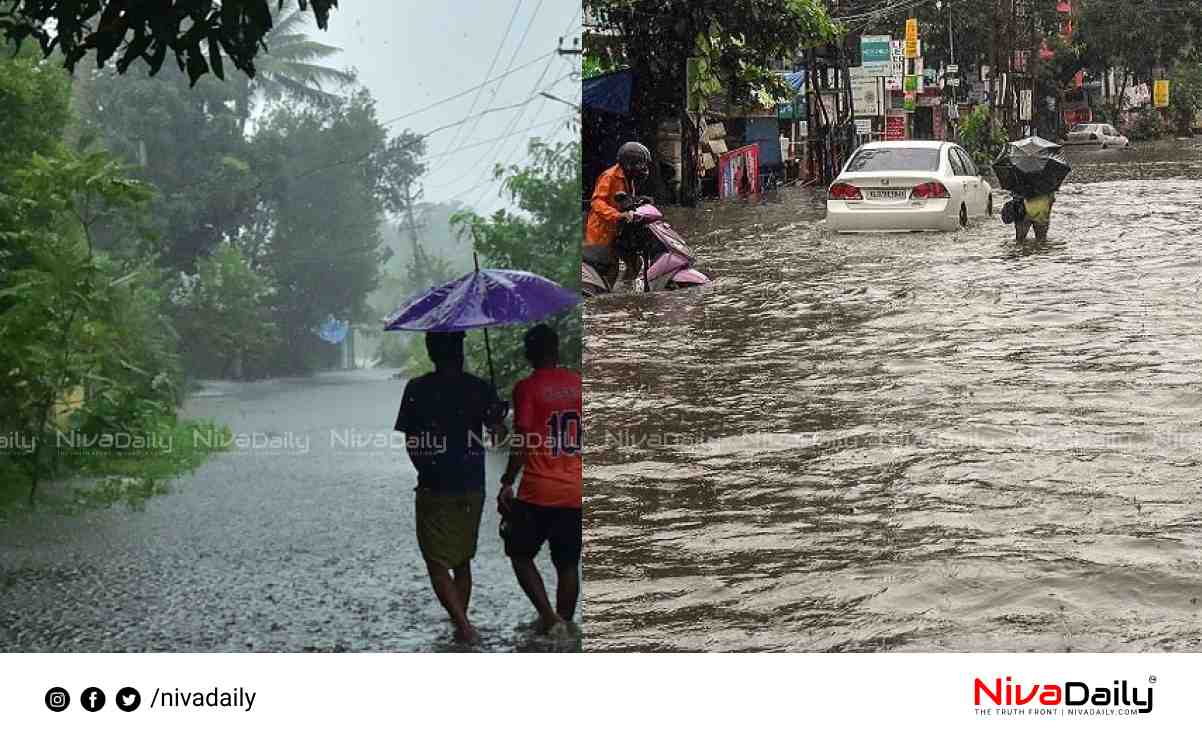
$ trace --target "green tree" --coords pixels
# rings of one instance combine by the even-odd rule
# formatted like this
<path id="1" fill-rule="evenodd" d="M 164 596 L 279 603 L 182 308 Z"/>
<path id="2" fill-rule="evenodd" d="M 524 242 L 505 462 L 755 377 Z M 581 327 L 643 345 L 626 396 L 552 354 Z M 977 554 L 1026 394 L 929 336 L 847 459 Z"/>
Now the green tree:
<path id="1" fill-rule="evenodd" d="M 395 212 L 423 169 L 424 140 L 408 133 L 390 139 L 376 117 L 374 100 L 363 90 L 325 106 L 281 105 L 269 113 L 254 139 L 255 167 L 264 184 L 250 233 L 260 237 L 256 245 L 243 242 L 253 266 L 267 268 L 278 291 L 274 307 L 285 351 L 277 359 L 280 371 L 308 371 L 333 358 L 331 348 L 316 337 L 314 330 L 329 316 L 352 321 L 376 321 L 365 299 L 377 286 L 380 267 L 388 257 L 380 239 L 380 222 L 387 209 Z"/>
<path id="2" fill-rule="evenodd" d="M 274 289 L 268 276 L 254 270 L 235 243 L 223 243 L 215 252 L 199 261 L 196 274 L 180 274 L 170 299 L 177 309 L 178 329 L 194 359 L 214 359 L 218 364 L 209 366 L 211 370 L 224 376 L 239 377 L 241 368 L 246 361 L 262 367 L 263 357 L 270 355 L 275 348 L 277 335 L 270 314 Z"/>
<path id="3" fill-rule="evenodd" d="M 240 120 L 244 123 L 250 116 L 252 102 L 256 95 L 270 102 L 277 102 L 285 98 L 312 104 L 329 104 L 335 102 L 337 95 L 326 90 L 325 86 L 336 85 L 346 86 L 355 83 L 354 73 L 319 64 L 323 60 L 339 52 L 340 48 L 314 41 L 305 31 L 309 18 L 297 5 L 296 0 L 283 0 L 279 14 L 280 18 L 264 38 L 264 49 L 256 59 L 255 77 L 243 76 L 237 82 L 240 87 L 237 107 Z"/>
<path id="4" fill-rule="evenodd" d="M 88 99 L 80 101 L 86 132 L 126 162 L 138 178 L 156 187 L 157 194 L 143 226 L 162 264 L 175 271 L 194 272 L 197 261 L 242 230 L 252 218 L 261 187 L 259 177 L 251 169 L 252 152 L 236 112 L 230 104 L 231 92 L 227 84 L 208 78 L 192 87 L 180 71 L 167 67 L 156 78 L 121 77 L 109 70 L 100 70 L 91 81 Z"/>
<path id="5" fill-rule="evenodd" d="M 119 165 L 103 152 L 80 157 L 61 147 L 52 157 L 33 154 L 28 164 L 8 176 L 7 193 L 0 193 L 0 210 L 8 213 L 15 229 L 4 234 L 6 242 L 19 244 L 30 264 L 0 273 L 0 300 L 8 300 L 0 324 L 0 375 L 12 391 L 3 398 L 0 419 L 31 436 L 34 445 L 21 459 L 29 474 L 31 504 L 50 463 L 45 452 L 62 426 L 54 412 L 71 390 L 85 386 L 97 390 L 98 399 L 117 402 L 135 397 L 134 384 L 105 375 L 102 370 L 114 366 L 107 358 L 121 336 L 119 290 L 135 277 L 112 277 L 95 247 L 92 230 L 100 216 L 110 210 L 135 208 L 149 198 L 148 188 L 125 177 Z"/>
<path id="6" fill-rule="evenodd" d="M 55 48 L 63 52 L 65 65 L 72 70 L 82 58 L 94 52 L 99 67 L 118 54 L 115 68 L 123 74 L 134 61 L 143 60 L 153 75 L 159 70 L 169 53 L 173 54 L 180 70 L 185 70 L 193 83 L 211 70 L 218 78 L 224 78 L 224 57 L 228 57 L 238 69 L 253 77 L 255 73 L 255 59 L 274 23 L 270 0 L 224 0 L 220 2 L 189 0 L 157 0 L 153 2 L 134 2 L 130 0 L 0 0 L 0 34 L 19 44 L 28 38 L 36 41 L 48 57 Z M 330 11 L 338 5 L 337 0 L 298 0 L 302 11 L 311 8 L 319 28 L 326 29 Z M 276 11 L 281 12 L 286 0 L 277 0 Z"/>
<path id="7" fill-rule="evenodd" d="M 552 144 L 534 140 L 528 145 L 532 163 L 526 166 L 495 167 L 495 175 L 515 208 L 498 210 L 488 217 L 465 211 L 456 215 L 451 221 L 469 235 L 484 264 L 497 268 L 526 270 L 542 275 L 574 291 L 579 291 L 581 146 L 579 142 Z M 490 331 L 498 386 L 505 391 L 529 372 L 522 345 L 523 328 L 509 327 Z M 582 329 L 580 309 L 546 320 L 558 331 L 561 342 L 561 360 L 567 366 L 580 369 Z M 483 333 L 470 333 L 466 349 L 472 369 L 478 373 L 487 373 Z"/>
<path id="8" fill-rule="evenodd" d="M 38 64 L 35 55 L 29 51 L 21 52 L 14 57 L 12 49 L 0 42 L 0 132 L 0 189 L 2 189 L 7 175 L 26 162 L 32 153 L 50 153 L 61 138 L 69 120 L 70 80 L 59 68 Z"/>
<path id="9" fill-rule="evenodd" d="M 1197 117 L 1202 110 L 1202 65 L 1195 61 L 1181 60 L 1170 73 L 1171 84 L 1170 91 L 1170 109 L 1177 132 L 1184 135 L 1191 135 Z"/>

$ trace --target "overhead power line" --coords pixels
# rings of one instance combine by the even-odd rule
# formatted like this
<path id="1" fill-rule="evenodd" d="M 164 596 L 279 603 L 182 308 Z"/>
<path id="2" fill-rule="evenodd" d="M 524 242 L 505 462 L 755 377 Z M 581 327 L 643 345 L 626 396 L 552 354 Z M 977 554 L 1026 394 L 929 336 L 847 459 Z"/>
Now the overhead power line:
<path id="1" fill-rule="evenodd" d="M 486 80 L 491 76 L 509 35 L 522 4 L 523 0 L 517 0 L 510 18 L 504 33 L 491 62 L 485 77 Z M 484 86 L 481 86 L 477 91 L 469 108 L 469 117 L 474 112 Z M 458 140 L 458 135 L 460 130 L 457 130 L 448 148 L 448 151 Z"/>
<path id="2" fill-rule="evenodd" d="M 554 119 L 546 120 L 522 130 L 483 140 L 460 146 L 456 151 L 459 152 L 470 149 L 501 141 L 554 124 L 566 121 L 575 117 L 573 113 Z M 432 156 L 423 161 L 429 162 L 458 153 L 449 153 L 445 154 Z"/>
<path id="3" fill-rule="evenodd" d="M 503 74 L 492 78 L 478 85 L 410 112 L 382 121 L 381 125 L 387 126 L 408 118 L 424 113 L 440 106 L 468 95 L 490 84 L 550 57 L 556 56 L 557 52 L 553 50 L 530 60 L 514 68 Z"/>

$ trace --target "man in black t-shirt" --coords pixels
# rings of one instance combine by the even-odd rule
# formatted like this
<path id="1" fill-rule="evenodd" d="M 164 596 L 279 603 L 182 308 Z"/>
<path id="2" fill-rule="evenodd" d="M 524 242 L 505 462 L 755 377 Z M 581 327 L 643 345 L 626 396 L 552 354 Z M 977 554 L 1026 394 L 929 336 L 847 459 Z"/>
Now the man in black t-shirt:
<path id="1" fill-rule="evenodd" d="M 436 595 L 456 625 L 456 638 L 473 644 L 480 638 L 467 616 L 472 586 L 470 561 L 475 555 L 484 499 L 484 430 L 487 425 L 495 436 L 503 436 L 502 408 L 494 390 L 487 382 L 464 371 L 463 333 L 426 333 L 426 347 L 436 371 L 410 380 L 406 385 L 394 430 L 405 433 L 407 453 L 418 472 L 416 499 L 416 526 L 418 542 Z"/>

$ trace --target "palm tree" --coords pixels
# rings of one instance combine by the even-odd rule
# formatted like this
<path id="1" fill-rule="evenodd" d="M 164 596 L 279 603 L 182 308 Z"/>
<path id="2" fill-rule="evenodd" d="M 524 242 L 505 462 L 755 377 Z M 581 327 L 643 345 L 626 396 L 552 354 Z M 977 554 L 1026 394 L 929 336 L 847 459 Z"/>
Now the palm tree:
<path id="1" fill-rule="evenodd" d="M 244 124 L 249 117 L 252 103 L 257 95 L 271 102 L 288 96 L 304 103 L 321 104 L 335 102 L 342 97 L 322 89 L 326 84 L 343 85 L 353 83 L 356 77 L 353 73 L 322 65 L 318 62 L 340 52 L 340 48 L 314 41 L 304 32 L 309 18 L 301 12 L 294 0 L 285 0 L 280 12 L 282 19 L 278 20 L 264 39 L 266 50 L 255 58 L 256 75 L 253 79 L 241 75 L 241 87 L 237 103 L 239 118 Z"/>

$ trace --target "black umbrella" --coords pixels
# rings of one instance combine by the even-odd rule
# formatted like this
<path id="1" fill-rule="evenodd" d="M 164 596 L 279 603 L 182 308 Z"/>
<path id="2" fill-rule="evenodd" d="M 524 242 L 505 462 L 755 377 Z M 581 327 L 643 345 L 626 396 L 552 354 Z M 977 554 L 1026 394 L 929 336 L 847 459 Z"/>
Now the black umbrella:
<path id="1" fill-rule="evenodd" d="M 993 167 L 1002 187 L 1025 198 L 1056 192 L 1072 168 L 1062 153 L 1062 146 L 1038 137 L 1031 137 L 1015 142 L 1008 143 Z"/>

